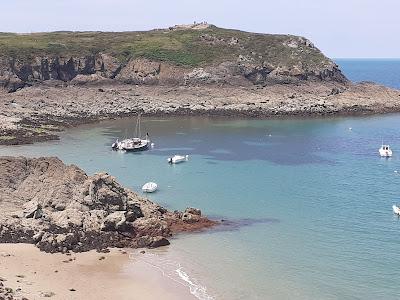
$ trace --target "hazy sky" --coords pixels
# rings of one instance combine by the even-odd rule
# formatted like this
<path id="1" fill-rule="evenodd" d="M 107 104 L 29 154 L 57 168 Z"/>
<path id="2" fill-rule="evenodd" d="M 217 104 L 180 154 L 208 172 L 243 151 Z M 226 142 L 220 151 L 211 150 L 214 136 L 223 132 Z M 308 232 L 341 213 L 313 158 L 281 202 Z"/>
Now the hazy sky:
<path id="1" fill-rule="evenodd" d="M 114 31 L 144 30 L 148 29 L 166 27 L 176 24 L 207 21 L 220 27 L 234 28 L 249 31 L 268 33 L 285 33 L 305 36 L 311 40 L 327 55 L 334 58 L 345 57 L 369 57 L 396 58 L 400 57 L 400 0 L 250 0 L 161 0 L 157 1 L 147 0 L 138 1 L 134 0 L 0 0 L 0 32 L 30 32 L 64 30 L 91 30 Z"/>

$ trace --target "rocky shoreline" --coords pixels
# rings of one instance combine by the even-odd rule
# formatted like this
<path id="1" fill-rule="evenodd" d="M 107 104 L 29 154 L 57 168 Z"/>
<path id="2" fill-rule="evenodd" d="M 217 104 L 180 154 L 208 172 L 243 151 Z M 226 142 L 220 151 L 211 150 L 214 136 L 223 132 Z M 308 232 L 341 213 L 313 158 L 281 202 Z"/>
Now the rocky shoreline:
<path id="1" fill-rule="evenodd" d="M 180 232 L 197 231 L 214 226 L 218 223 L 202 216 L 200 210 L 191 207 L 182 212 L 176 211 L 172 212 L 129 190 L 120 185 L 114 178 L 106 173 L 100 173 L 90 176 L 74 165 L 68 166 L 56 158 L 48 158 L 0 157 L 0 206 L 2 213 L 0 217 L 0 243 L 29 243 L 34 244 L 40 249 L 46 252 L 80 252 L 92 250 L 105 251 L 108 247 L 151 248 L 162 246 L 169 244 L 168 238 Z"/>
<path id="2" fill-rule="evenodd" d="M 213 116 L 266 118 L 289 117 L 317 117 L 344 115 L 358 115 L 400 112 L 400 91 L 372 83 L 306 82 L 299 84 L 283 84 L 268 86 L 239 87 L 229 86 L 151 86 L 116 84 L 100 85 L 64 85 L 58 81 L 24 88 L 13 93 L 0 92 L 0 144 L 8 145 L 30 143 L 58 139 L 57 132 L 76 125 L 108 119 L 133 116 L 140 114 L 150 116 Z"/>
<path id="3" fill-rule="evenodd" d="M 263 34 L 220 28 L 210 24 L 199 26 L 188 25 L 138 32 L 63 32 L 24 34 L 1 34 L 0 45 L 4 51 L 0 55 L 0 144 L 11 145 L 58 139 L 57 131 L 80 124 L 113 118 L 135 116 L 139 114 L 150 116 L 204 115 L 209 116 L 269 118 L 274 117 L 307 117 L 341 115 L 359 115 L 400 111 L 400 91 L 372 83 L 351 83 L 344 75 L 337 64 L 326 56 L 310 41 L 303 37 L 288 35 Z"/>

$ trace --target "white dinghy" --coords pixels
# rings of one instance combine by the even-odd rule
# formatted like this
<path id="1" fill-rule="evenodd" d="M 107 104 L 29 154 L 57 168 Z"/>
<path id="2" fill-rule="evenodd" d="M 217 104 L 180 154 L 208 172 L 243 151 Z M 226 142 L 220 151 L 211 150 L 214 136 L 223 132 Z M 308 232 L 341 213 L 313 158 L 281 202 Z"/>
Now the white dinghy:
<path id="1" fill-rule="evenodd" d="M 151 193 L 157 190 L 158 186 L 156 183 L 152 182 L 148 182 L 144 184 L 142 188 L 142 191 L 147 193 Z"/>
<path id="2" fill-rule="evenodd" d="M 387 157 L 385 158 L 392 157 L 392 150 L 391 150 L 389 145 L 383 145 L 383 143 L 380 149 L 379 148 L 379 153 L 381 157 Z"/>
<path id="3" fill-rule="evenodd" d="M 395 205 L 393 205 L 392 208 L 393 208 L 393 212 L 398 215 L 400 216 L 400 207 L 399 207 Z"/>
<path id="4" fill-rule="evenodd" d="M 172 164 L 176 164 L 182 162 L 187 161 L 189 157 L 188 155 L 183 156 L 181 155 L 175 155 L 172 157 L 168 158 L 168 163 Z"/>

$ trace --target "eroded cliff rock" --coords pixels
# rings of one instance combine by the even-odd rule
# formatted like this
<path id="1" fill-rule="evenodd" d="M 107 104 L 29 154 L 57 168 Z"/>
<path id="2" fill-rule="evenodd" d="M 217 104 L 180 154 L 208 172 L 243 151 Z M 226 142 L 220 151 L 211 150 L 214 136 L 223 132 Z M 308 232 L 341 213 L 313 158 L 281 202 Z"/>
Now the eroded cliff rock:
<path id="1" fill-rule="evenodd" d="M 347 81 L 335 63 L 324 55 L 307 39 L 295 36 L 259 34 L 219 28 L 208 24 L 198 28 L 186 27 L 144 32 L 124 32 L 120 33 L 82 32 L 40 33 L 28 35 L 14 35 L 6 34 L 0 41 L 0 47 L 5 50 L 0 55 L 0 85 L 11 92 L 25 86 L 52 80 L 83 84 L 101 83 L 105 79 L 129 84 L 160 85 L 179 85 L 224 84 L 238 86 L 296 83 L 306 81 L 330 81 L 342 83 Z M 13 41 L 8 41 L 11 35 Z"/>
<path id="2" fill-rule="evenodd" d="M 256 84 L 265 85 L 271 84 L 294 83 L 308 80 L 346 82 L 345 78 L 334 62 L 323 69 L 308 69 L 297 66 L 290 67 L 276 66 L 250 61 L 228 61 L 212 66 L 193 68 L 187 68 L 176 66 L 163 62 L 139 58 L 130 60 L 125 64 L 120 64 L 111 56 L 104 54 L 94 56 L 86 57 L 67 57 L 43 58 L 37 57 L 32 63 L 23 63 L 13 60 L 2 62 L 0 73 L 0 85 L 12 92 L 25 86 L 50 80 L 56 80 L 74 84 L 88 84 L 110 82 L 120 82 L 129 84 L 162 85 L 187 85 L 210 84 L 225 84 L 237 86 L 247 86 Z"/>
<path id="3" fill-rule="evenodd" d="M 67 166 L 57 158 L 48 158 L 0 157 L 0 242 L 18 242 L 33 243 L 42 250 L 49 252 L 84 251 L 109 247 L 156 247 L 169 244 L 168 237 L 177 232 L 196 230 L 214 225 L 215 223 L 202 216 L 199 210 L 190 208 L 183 212 L 171 212 L 123 187 L 111 176 L 106 173 L 99 173 L 88 177 L 82 170 L 75 166 Z"/>

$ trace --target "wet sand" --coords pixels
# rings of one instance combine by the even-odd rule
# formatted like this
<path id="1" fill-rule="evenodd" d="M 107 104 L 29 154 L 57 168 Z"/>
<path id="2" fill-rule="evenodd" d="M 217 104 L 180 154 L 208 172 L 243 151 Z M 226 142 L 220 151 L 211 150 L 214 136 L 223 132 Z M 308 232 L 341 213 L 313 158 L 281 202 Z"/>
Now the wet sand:
<path id="1" fill-rule="evenodd" d="M 4 285 L 13 289 L 16 296 L 25 297 L 29 299 L 164 299 L 195 299 L 186 287 L 163 276 L 161 272 L 139 259 L 140 253 L 130 254 L 130 249 L 111 249 L 110 253 L 99 253 L 92 251 L 84 253 L 60 254 L 50 254 L 39 251 L 34 245 L 26 244 L 0 244 L 0 277 L 5 280 Z"/>

